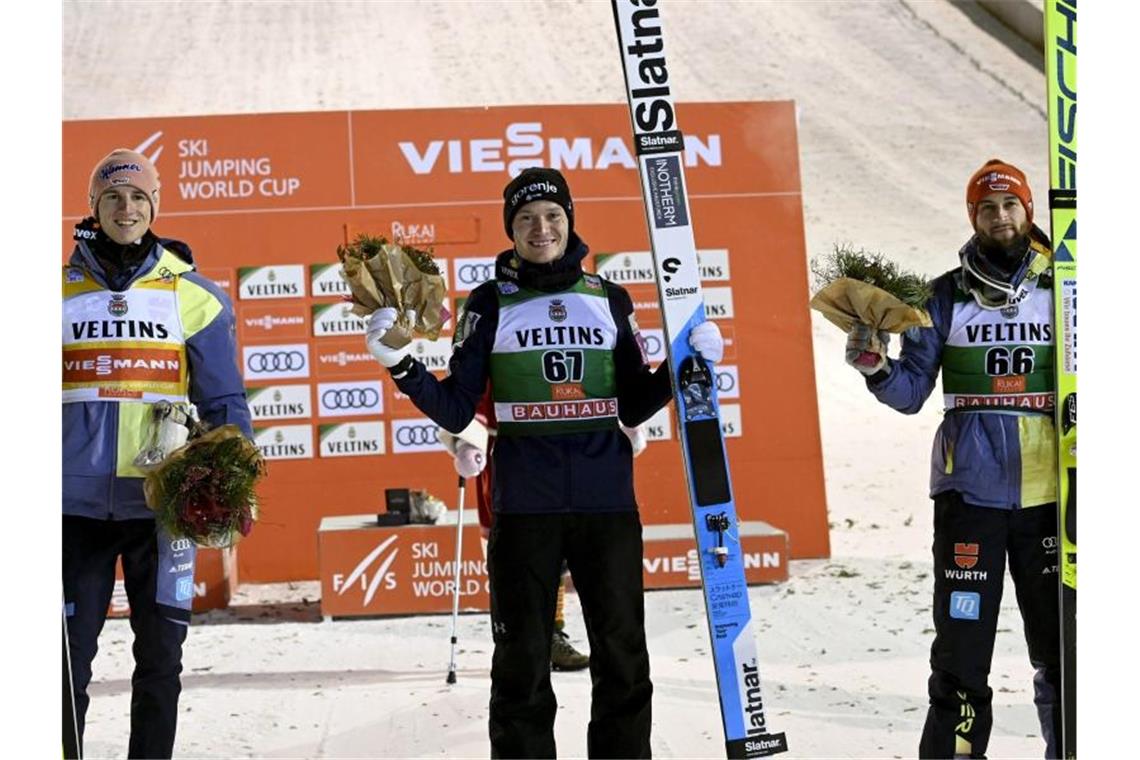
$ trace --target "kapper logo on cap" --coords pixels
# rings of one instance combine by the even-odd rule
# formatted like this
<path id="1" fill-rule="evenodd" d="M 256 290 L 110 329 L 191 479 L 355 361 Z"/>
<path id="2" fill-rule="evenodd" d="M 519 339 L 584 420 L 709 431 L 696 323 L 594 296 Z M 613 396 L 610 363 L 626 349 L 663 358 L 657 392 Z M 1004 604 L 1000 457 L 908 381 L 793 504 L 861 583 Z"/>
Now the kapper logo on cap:
<path id="1" fill-rule="evenodd" d="M 138 163 L 127 163 L 111 164 L 103 168 L 100 173 L 100 178 L 106 182 L 112 175 L 121 171 L 125 171 L 142 172 L 142 168 Z M 112 184 L 121 184 L 130 181 L 126 178 L 112 180 Z"/>

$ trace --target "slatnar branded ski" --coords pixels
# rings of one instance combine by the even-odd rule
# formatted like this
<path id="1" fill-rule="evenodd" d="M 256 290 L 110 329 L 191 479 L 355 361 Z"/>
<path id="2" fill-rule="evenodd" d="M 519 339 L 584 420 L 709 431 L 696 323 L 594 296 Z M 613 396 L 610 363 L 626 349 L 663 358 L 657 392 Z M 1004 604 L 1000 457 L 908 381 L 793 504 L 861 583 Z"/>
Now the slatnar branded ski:
<path id="1" fill-rule="evenodd" d="M 1077 130 L 1077 74 L 1077 0 L 1046 0 L 1044 14 L 1049 136 L 1051 237 L 1053 245 L 1055 366 L 1056 374 L 1056 423 L 1058 462 L 1058 515 L 1062 665 L 1062 737 L 1060 745 L 1064 758 L 1076 758 L 1076 707 L 1077 463 L 1076 448 L 1077 350 L 1076 329 L 1077 291 Z"/>
<path id="2" fill-rule="evenodd" d="M 706 318 L 682 162 L 683 138 L 678 128 L 669 85 L 660 15 L 655 0 L 612 0 L 645 203 L 672 380 L 690 502 L 700 558 L 700 568 L 728 758 L 763 757 L 788 750 L 784 733 L 770 734 L 764 716 L 759 669 L 739 535 L 712 366 L 689 348 L 689 333 Z"/>

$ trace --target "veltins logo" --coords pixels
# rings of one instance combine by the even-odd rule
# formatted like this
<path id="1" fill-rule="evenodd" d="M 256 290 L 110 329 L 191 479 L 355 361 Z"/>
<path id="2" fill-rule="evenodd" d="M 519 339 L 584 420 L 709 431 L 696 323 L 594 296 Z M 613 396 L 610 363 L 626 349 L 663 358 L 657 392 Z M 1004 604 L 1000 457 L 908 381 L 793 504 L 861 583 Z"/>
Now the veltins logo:
<path id="1" fill-rule="evenodd" d="M 319 432 L 321 457 L 368 456 L 377 456 L 385 453 L 384 423 L 380 421 L 369 421 L 327 425 L 320 425 Z"/>
<path id="2" fill-rule="evenodd" d="M 595 268 L 597 274 L 613 282 L 625 285 L 632 284 L 651 284 L 656 282 L 651 252 L 645 251 L 637 252 L 622 252 L 611 254 L 596 254 L 595 259 Z"/>
<path id="3" fill-rule="evenodd" d="M 310 269 L 310 290 L 312 297 L 337 297 L 350 294 L 350 288 L 340 275 L 341 264 L 311 264 Z"/>
<path id="4" fill-rule="evenodd" d="M 721 320 L 734 318 L 732 287 L 726 286 L 724 287 L 708 287 L 703 290 L 706 316 L 710 319 Z"/>
<path id="5" fill-rule="evenodd" d="M 648 442 L 667 440 L 672 440 L 672 410 L 667 406 L 656 413 L 648 420 L 643 424 Z"/>
<path id="6" fill-rule="evenodd" d="M 742 437 L 742 425 L 741 406 L 738 404 L 720 404 L 720 415 L 722 435 L 726 438 Z"/>
<path id="7" fill-rule="evenodd" d="M 303 265 L 275 265 L 258 267 L 242 267 L 238 269 L 239 288 L 238 299 L 301 298 L 305 296 L 305 274 Z"/>
<path id="8" fill-rule="evenodd" d="M 395 574 L 388 571 L 399 553 L 399 546 L 393 546 L 399 536 L 393 534 L 380 543 L 354 567 L 347 577 L 338 573 L 332 575 L 332 586 L 337 595 L 343 595 L 351 589 L 364 590 L 363 606 L 367 606 L 381 587 L 388 590 L 396 588 L 397 584 Z"/>
<path id="9" fill-rule="evenodd" d="M 955 619 L 978 620 L 980 616 L 980 594 L 975 592 L 952 591 L 949 606 L 950 617 Z"/>
<path id="10" fill-rule="evenodd" d="M 352 312 L 352 304 L 343 301 L 331 304 L 315 304 L 311 305 L 312 315 L 313 335 L 317 337 L 329 336 L 362 335 L 366 332 L 366 320 Z"/>
<path id="11" fill-rule="evenodd" d="M 273 385 L 259 388 L 247 388 L 246 392 L 251 416 L 254 421 L 281 419 L 307 418 L 311 416 L 310 385 Z"/>
<path id="12" fill-rule="evenodd" d="M 305 378 L 309 377 L 309 346 L 303 343 L 291 344 L 248 346 L 243 346 L 243 377 L 248 380 Z"/>
<path id="13" fill-rule="evenodd" d="M 313 457 L 312 444 L 312 431 L 310 426 L 306 424 L 298 425 L 284 425 L 262 428 L 254 427 L 254 442 L 265 459 L 308 459 Z"/>

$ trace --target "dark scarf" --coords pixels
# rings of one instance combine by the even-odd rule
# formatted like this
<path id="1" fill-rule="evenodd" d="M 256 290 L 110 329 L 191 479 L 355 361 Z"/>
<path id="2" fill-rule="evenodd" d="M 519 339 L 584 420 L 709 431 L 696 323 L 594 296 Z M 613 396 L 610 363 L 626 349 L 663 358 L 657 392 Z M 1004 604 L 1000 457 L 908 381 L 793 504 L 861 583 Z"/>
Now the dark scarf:
<path id="1" fill-rule="evenodd" d="M 156 236 L 148 229 L 140 240 L 131 244 L 120 244 L 110 238 L 95 221 L 93 217 L 87 217 L 77 224 L 73 237 L 77 240 L 84 240 L 104 274 L 108 287 L 115 291 L 123 291 L 158 240 Z"/>
<path id="2" fill-rule="evenodd" d="M 518 255 L 513 248 L 498 254 L 496 261 L 496 279 L 501 282 L 513 282 L 524 288 L 547 292 L 557 292 L 571 287 L 583 275 L 582 263 L 589 250 L 587 245 L 574 233 L 570 233 L 567 248 L 563 256 L 553 262 L 538 264 L 527 261 Z"/>

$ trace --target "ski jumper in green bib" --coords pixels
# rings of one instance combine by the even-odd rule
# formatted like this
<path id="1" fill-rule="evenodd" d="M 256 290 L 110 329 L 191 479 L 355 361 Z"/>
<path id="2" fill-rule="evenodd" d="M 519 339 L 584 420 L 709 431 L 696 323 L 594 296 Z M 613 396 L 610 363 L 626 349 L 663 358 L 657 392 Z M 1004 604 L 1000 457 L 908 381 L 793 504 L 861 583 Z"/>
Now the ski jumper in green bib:
<path id="1" fill-rule="evenodd" d="M 618 332 L 604 288 L 597 276 L 583 275 L 573 287 L 553 294 L 522 288 L 506 293 L 499 291 L 499 318 L 490 361 L 491 386 L 499 436 L 558 434 L 618 429 L 618 407 L 613 354 Z"/>

